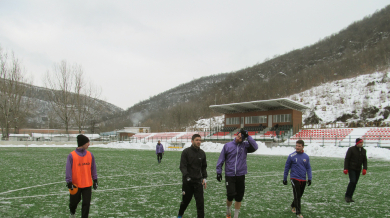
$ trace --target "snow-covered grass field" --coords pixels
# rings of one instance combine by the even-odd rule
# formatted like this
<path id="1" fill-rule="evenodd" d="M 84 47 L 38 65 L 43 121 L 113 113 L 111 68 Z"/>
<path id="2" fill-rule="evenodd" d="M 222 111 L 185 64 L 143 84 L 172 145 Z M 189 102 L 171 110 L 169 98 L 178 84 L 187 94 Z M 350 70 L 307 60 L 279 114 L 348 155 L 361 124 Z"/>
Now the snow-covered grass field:
<path id="1" fill-rule="evenodd" d="M 157 164 L 155 152 L 150 150 L 118 149 L 100 148 L 92 147 L 88 149 L 94 154 L 97 165 L 99 180 L 99 190 L 93 191 L 90 217 L 176 217 L 181 199 L 181 174 L 179 170 L 180 151 L 166 151 L 161 164 Z M 68 203 L 69 194 L 64 182 L 66 157 L 75 148 L 42 148 L 20 147 L 7 148 L 1 147 L 0 152 L 0 217 L 65 217 L 69 216 Z M 343 167 L 343 159 L 331 157 L 318 157 L 312 156 L 311 161 L 313 172 L 313 181 L 312 186 L 306 188 L 302 201 L 304 217 L 383 217 L 390 216 L 390 161 L 369 158 L 367 175 L 361 176 L 354 197 L 355 203 L 350 204 L 344 203 L 344 195 L 348 181 L 348 177 L 342 173 Z M 248 155 L 248 174 L 246 178 L 246 192 L 242 205 L 240 217 L 294 217 L 289 208 L 292 200 L 292 189 L 290 185 L 282 185 L 284 164 L 287 156 Z M 205 194 L 205 207 L 206 217 L 224 217 L 225 211 L 225 185 L 216 181 L 215 165 L 219 154 L 214 152 L 207 152 L 209 181 Z M 196 216 L 195 203 L 193 199 L 187 210 L 184 217 L 192 218 Z M 77 212 L 77 218 L 80 214 L 81 203 Z"/>

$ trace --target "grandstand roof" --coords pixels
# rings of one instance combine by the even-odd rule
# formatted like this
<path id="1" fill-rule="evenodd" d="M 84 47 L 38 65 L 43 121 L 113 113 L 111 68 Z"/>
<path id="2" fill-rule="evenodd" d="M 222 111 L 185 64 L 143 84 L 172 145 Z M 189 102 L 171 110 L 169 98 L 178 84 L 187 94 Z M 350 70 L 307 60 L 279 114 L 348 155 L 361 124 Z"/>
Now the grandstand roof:
<path id="1" fill-rule="evenodd" d="M 236 103 L 217 105 L 210 105 L 209 107 L 213 110 L 217 112 L 226 114 L 237 113 L 247 112 L 254 111 L 267 111 L 274 110 L 291 109 L 301 111 L 308 109 L 310 108 L 306 106 L 295 101 L 285 98 L 281 98 L 279 99 L 263 100 L 247 102 Z"/>

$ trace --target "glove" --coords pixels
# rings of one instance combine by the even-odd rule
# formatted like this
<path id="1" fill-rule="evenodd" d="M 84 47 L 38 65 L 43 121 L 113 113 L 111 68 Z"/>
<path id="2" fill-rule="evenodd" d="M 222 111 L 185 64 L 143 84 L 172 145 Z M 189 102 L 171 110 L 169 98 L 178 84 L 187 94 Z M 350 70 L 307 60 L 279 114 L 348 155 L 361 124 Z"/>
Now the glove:
<path id="1" fill-rule="evenodd" d="M 346 168 L 343 172 L 345 172 L 343 173 L 347 175 L 348 174 L 348 170 Z"/>
<path id="2" fill-rule="evenodd" d="M 309 181 L 307 182 L 309 187 L 311 184 L 311 180 L 307 180 Z"/>
<path id="3" fill-rule="evenodd" d="M 365 169 L 363 169 L 362 174 L 362 175 L 366 175 L 367 170 Z"/>
<path id="4" fill-rule="evenodd" d="M 73 189 L 74 187 L 72 182 L 68 182 L 67 185 L 68 189 L 74 190 Z"/>
<path id="5" fill-rule="evenodd" d="M 186 179 L 187 182 L 190 182 L 191 180 L 190 176 L 189 178 L 188 176 Z"/>
<path id="6" fill-rule="evenodd" d="M 283 180 L 283 184 L 286 185 L 287 185 L 287 180 Z"/>
<path id="7" fill-rule="evenodd" d="M 98 180 L 96 179 L 94 180 L 93 181 L 93 189 L 96 190 L 97 190 L 98 186 Z"/>
<path id="8" fill-rule="evenodd" d="M 217 174 L 217 179 L 220 183 L 222 180 L 222 175 L 221 174 Z"/>
<path id="9" fill-rule="evenodd" d="M 242 129 L 240 131 L 242 139 L 243 140 L 245 140 L 248 136 L 248 131 L 243 129 Z"/>

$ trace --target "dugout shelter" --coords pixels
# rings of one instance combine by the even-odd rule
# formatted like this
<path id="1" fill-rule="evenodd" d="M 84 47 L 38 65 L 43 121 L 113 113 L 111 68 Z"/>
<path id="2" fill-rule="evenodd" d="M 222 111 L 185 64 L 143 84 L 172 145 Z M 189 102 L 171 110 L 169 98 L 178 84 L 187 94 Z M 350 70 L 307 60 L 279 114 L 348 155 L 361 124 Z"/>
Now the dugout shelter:
<path id="1" fill-rule="evenodd" d="M 247 129 L 259 127 L 261 126 L 265 128 L 269 127 L 271 128 L 275 126 L 293 128 L 294 135 L 302 125 L 302 112 L 310 108 L 302 104 L 287 98 L 281 98 L 279 99 L 264 100 L 216 105 L 211 105 L 208 107 L 216 112 L 224 114 L 224 127 L 232 129 L 235 128 L 243 128 Z"/>

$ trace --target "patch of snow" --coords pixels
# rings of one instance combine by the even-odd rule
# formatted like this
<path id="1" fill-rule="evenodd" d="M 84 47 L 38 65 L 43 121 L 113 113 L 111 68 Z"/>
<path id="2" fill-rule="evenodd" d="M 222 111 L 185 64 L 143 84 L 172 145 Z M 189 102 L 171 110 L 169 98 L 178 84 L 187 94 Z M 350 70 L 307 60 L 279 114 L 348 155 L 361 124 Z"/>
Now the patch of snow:
<path id="1" fill-rule="evenodd" d="M 293 100 L 308 106 L 311 109 L 303 113 L 303 120 L 309 116 L 310 111 L 314 111 L 324 122 L 332 122 L 344 114 L 352 114 L 353 110 L 359 116 L 363 108 L 374 106 L 380 109 L 375 118 L 367 118 L 368 121 L 373 121 L 384 117 L 380 113 L 384 107 L 390 106 L 390 83 L 389 72 L 381 73 L 380 71 L 372 74 L 363 75 L 353 78 L 340 80 L 323 84 L 300 93 L 295 94 L 287 97 Z M 390 116 L 385 120 L 386 121 L 390 121 Z M 370 82 L 372 85 L 367 86 Z"/>
<path id="2" fill-rule="evenodd" d="M 318 143 L 312 142 L 314 143 L 306 143 L 304 150 L 309 156 L 330 157 L 344 158 L 347 151 L 349 147 L 341 147 L 330 145 L 322 146 Z M 128 149 L 151 150 L 155 150 L 156 142 L 137 143 L 121 142 L 114 142 L 106 144 L 95 144 L 90 147 L 108 148 L 117 149 Z M 292 146 L 283 146 L 267 147 L 263 142 L 257 141 L 259 148 L 252 154 L 267 155 L 279 155 L 286 156 L 294 152 L 295 148 Z M 381 148 L 373 146 L 364 146 L 367 151 L 367 157 L 370 158 L 390 160 L 390 150 L 385 148 Z M 220 143 L 206 142 L 201 143 L 201 149 L 207 152 L 213 152 L 220 153 L 224 145 Z M 182 149 L 168 149 L 172 146 L 177 146 L 172 144 L 163 142 L 164 149 L 167 151 L 172 150 L 182 151 L 184 149 L 191 146 L 191 142 L 186 142 Z M 31 144 L 27 147 L 72 147 L 76 148 L 75 144 L 63 145 L 37 145 Z M 0 145 L 0 147 L 26 147 L 26 145 Z"/>

